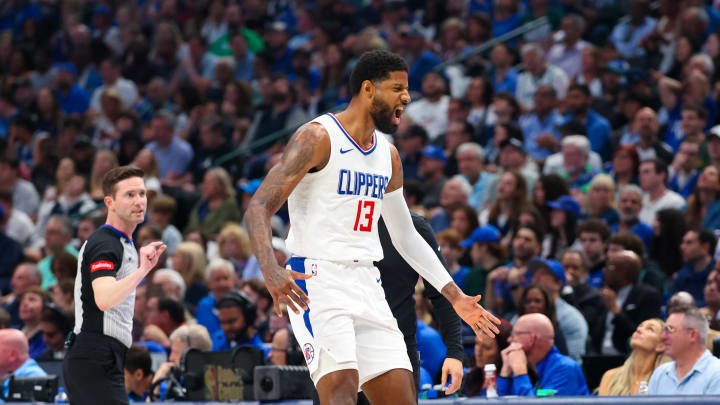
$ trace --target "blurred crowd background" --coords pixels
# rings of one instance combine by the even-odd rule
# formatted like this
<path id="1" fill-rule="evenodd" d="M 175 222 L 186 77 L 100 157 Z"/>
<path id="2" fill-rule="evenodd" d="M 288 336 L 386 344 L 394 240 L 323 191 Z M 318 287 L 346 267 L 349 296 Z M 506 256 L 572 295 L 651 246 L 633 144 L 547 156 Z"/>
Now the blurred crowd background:
<path id="1" fill-rule="evenodd" d="M 121 164 L 143 168 L 150 201 L 146 221 L 133 236 L 137 246 L 162 238 L 169 251 L 137 292 L 134 335 L 137 340 L 126 365 L 126 385 L 139 395 L 154 376 L 166 374 L 186 347 L 222 351 L 248 343 L 264 349 L 271 364 L 303 364 L 285 317 L 276 316 L 242 221 L 248 201 L 298 125 L 349 102 L 348 79 L 355 62 L 365 50 L 389 49 L 408 60 L 411 99 L 397 134 L 387 135 L 403 157 L 407 204 L 430 220 L 454 280 L 468 294 L 483 294 L 483 305 L 508 321 L 498 340 L 475 339 L 471 330 L 463 330 L 467 372 L 463 393 L 471 397 L 484 392 L 482 366 L 493 362 L 503 369 L 501 351 L 520 336 L 511 327 L 522 314 L 543 313 L 552 321 L 556 348 L 587 369 L 601 370 L 625 364 L 610 393 L 635 394 L 631 362 L 652 355 L 652 361 L 676 357 L 699 340 L 711 350 L 720 315 L 720 272 L 717 238 L 720 231 L 720 129 L 717 103 L 720 90 L 720 2 L 700 0 L 314 0 L 4 0 L 0 6 L 0 221 L 0 327 L 21 329 L 27 339 L 28 356 L 41 362 L 63 359 L 63 340 L 73 324 L 73 293 L 79 248 L 104 219 L 101 182 L 105 172 Z M 445 348 L 421 283 L 416 293 L 421 358 L 427 382 L 438 382 Z M 289 223 L 285 207 L 272 219 L 274 249 L 280 264 L 289 258 L 284 242 Z M 688 331 L 683 337 L 663 321 L 674 312 L 684 314 Z M 586 374 L 591 391 L 600 382 Z M 700 312 L 705 322 L 688 322 Z M 533 364 L 533 349 L 524 348 Z M 15 370 L 0 363 L 0 372 Z"/>

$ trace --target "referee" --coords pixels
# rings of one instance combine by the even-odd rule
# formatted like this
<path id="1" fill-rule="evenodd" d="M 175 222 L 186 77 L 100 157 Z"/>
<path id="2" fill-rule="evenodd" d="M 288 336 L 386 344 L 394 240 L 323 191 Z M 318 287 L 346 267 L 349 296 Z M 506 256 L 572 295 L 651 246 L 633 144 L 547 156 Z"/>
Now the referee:
<path id="1" fill-rule="evenodd" d="M 63 372 L 70 404 L 129 404 L 124 384 L 124 363 L 127 352 L 132 343 L 132 323 L 136 287 L 156 264 L 166 247 L 162 242 L 153 242 L 140 249 L 139 256 L 130 237 L 138 224 L 144 221 L 147 205 L 146 191 L 143 171 L 129 166 L 123 166 L 111 170 L 105 175 L 102 185 L 104 200 L 108 210 L 106 223 L 94 232 L 83 245 L 79 253 L 79 268 L 75 282 L 75 327 L 67 342 L 69 350 L 63 364 Z"/>

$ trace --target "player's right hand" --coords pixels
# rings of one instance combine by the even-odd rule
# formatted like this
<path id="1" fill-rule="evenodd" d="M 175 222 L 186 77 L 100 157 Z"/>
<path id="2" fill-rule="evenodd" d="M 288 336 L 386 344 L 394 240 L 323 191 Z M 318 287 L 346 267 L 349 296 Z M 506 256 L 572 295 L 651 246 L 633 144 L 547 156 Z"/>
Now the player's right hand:
<path id="1" fill-rule="evenodd" d="M 313 276 L 310 274 L 305 274 L 290 270 L 277 266 L 265 276 L 265 284 L 273 299 L 275 311 L 278 316 L 282 316 L 280 303 L 285 303 L 291 310 L 297 314 L 308 309 L 309 299 L 300 287 L 295 282 L 295 280 L 307 280 Z"/>

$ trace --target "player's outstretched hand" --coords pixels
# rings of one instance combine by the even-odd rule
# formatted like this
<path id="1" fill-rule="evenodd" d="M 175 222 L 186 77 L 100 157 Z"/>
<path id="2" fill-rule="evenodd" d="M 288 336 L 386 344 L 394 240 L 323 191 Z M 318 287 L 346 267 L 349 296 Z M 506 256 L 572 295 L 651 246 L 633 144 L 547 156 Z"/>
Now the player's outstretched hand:
<path id="1" fill-rule="evenodd" d="M 163 252 L 166 250 L 167 246 L 160 241 L 156 241 L 148 244 L 142 247 L 139 251 L 140 268 L 147 272 L 148 272 L 154 268 Z"/>
<path id="2" fill-rule="evenodd" d="M 265 276 L 265 284 L 273 299 L 275 311 L 278 316 L 282 316 L 280 302 L 285 303 L 291 310 L 297 314 L 308 309 L 309 299 L 299 286 L 295 282 L 295 280 L 307 280 L 313 276 L 309 274 L 305 274 L 281 268 L 279 266 Z"/>
<path id="3" fill-rule="evenodd" d="M 453 307 L 458 315 L 472 328 L 477 335 L 483 333 L 489 337 L 493 338 L 500 332 L 496 325 L 500 325 L 501 321 L 480 305 L 479 302 L 483 296 L 479 295 L 472 297 L 464 294 L 454 302 Z"/>

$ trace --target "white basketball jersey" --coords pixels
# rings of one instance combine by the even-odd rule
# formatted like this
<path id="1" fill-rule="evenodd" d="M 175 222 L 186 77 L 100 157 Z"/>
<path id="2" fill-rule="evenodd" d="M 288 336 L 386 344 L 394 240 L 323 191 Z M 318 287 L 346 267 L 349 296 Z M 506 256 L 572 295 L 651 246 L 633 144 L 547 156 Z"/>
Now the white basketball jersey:
<path id="1" fill-rule="evenodd" d="M 286 244 L 287 248 L 294 256 L 331 261 L 376 261 L 384 258 L 377 231 L 377 222 L 380 216 L 384 192 L 392 175 L 392 167 L 389 143 L 383 136 L 373 133 L 373 145 L 368 149 L 361 148 L 342 126 L 335 116 L 329 113 L 311 121 L 322 124 L 329 135 L 331 150 L 328 163 L 320 171 L 307 173 L 288 197 L 290 229 Z"/>

